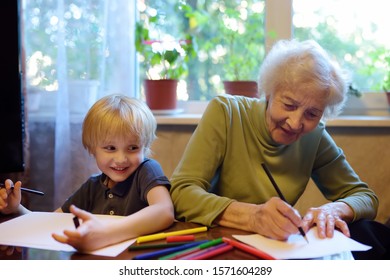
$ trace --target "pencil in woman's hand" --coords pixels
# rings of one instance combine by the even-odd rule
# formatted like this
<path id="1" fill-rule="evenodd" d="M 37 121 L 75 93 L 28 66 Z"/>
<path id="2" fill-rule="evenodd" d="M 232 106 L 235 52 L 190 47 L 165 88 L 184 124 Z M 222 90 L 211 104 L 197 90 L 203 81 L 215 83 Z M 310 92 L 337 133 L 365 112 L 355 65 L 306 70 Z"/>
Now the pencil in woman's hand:
<path id="1" fill-rule="evenodd" d="M 261 164 L 268 177 L 279 196 L 284 202 L 287 202 L 285 198 L 275 181 L 267 166 L 263 163 Z M 298 227 L 298 229 L 301 235 L 303 236 L 307 243 L 309 243 L 309 242 L 303 229 L 301 228 L 303 227 Z"/>

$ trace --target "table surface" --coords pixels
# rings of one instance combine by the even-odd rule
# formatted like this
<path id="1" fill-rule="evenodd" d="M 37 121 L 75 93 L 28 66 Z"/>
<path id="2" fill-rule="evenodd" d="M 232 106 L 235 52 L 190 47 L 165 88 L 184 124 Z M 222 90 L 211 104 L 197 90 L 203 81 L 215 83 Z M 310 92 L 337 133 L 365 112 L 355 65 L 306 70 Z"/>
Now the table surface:
<path id="1" fill-rule="evenodd" d="M 0 245 L 0 260 L 128 260 L 132 259 L 137 255 L 154 251 L 160 249 L 150 249 L 130 251 L 126 249 L 121 253 L 115 257 L 100 256 L 75 252 L 71 252 L 48 250 L 22 247 L 24 248 L 14 248 L 13 253 L 9 254 L 4 248 L 11 249 Z M 232 235 L 243 235 L 252 234 L 252 233 L 236 229 L 217 226 L 208 229 L 208 231 L 195 234 L 196 240 L 211 240 L 221 237 L 225 237 L 233 239 Z M 241 250 L 234 248 L 234 249 L 214 257 L 210 259 L 217 260 L 258 260 L 259 258 Z M 176 222 L 163 232 L 168 232 L 198 227 L 203 226 L 195 223 L 181 222 Z M 323 259 L 353 259 L 351 252 L 345 252 L 343 253 L 322 258 Z M 0 223 L 13 218 L 12 216 L 0 216 Z M 164 239 L 155 241 L 149 242 L 146 244 L 156 244 L 165 243 Z M 138 246 L 135 243 L 130 246 Z"/>
<path id="2" fill-rule="evenodd" d="M 157 250 L 159 249 L 150 249 L 131 251 L 126 249 L 116 257 L 110 257 L 85 254 L 74 252 L 55 251 L 31 248 L 20 248 L 14 250 L 13 254 L 7 255 L 5 250 L 0 246 L 0 260 L 12 259 L 35 260 L 93 260 L 111 260 L 115 259 L 120 260 L 127 260 L 132 259 L 137 255 Z M 232 238 L 232 235 L 239 234 L 251 234 L 248 232 L 236 229 L 221 227 L 217 227 L 209 228 L 209 230 L 205 232 L 195 234 L 196 240 L 209 240 L 224 237 Z M 255 260 L 259 258 L 253 256 L 238 249 L 234 249 L 230 251 L 215 257 L 212 259 L 233 260 L 237 260 L 250 259 Z M 179 222 L 175 222 L 172 226 L 163 231 L 165 232 L 174 231 L 198 227 L 203 226 L 195 223 Z M 156 244 L 165 243 L 164 239 L 156 241 L 149 242 L 146 244 Z M 7 220 L 10 218 L 1 217 L 0 222 Z M 134 244 L 130 246 L 135 246 L 138 244 Z"/>

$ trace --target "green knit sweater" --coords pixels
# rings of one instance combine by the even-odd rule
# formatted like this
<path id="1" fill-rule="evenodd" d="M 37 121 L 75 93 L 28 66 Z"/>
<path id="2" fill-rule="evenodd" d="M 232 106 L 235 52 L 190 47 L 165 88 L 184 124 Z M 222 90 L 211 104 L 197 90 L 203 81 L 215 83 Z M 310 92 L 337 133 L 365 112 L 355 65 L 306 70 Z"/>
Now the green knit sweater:
<path id="1" fill-rule="evenodd" d="M 262 161 L 266 163 L 269 168 L 286 199 L 291 205 L 295 204 L 304 191 L 311 177 L 325 197 L 331 201 L 342 201 L 348 204 L 354 211 L 354 220 L 362 218 L 373 219 L 376 215 L 378 204 L 378 200 L 373 191 L 368 188 L 367 184 L 361 181 L 346 160 L 342 150 L 338 148 L 325 129 L 325 125 L 321 123 L 311 132 L 303 136 L 297 141 L 290 145 L 280 145 L 273 142 L 267 129 L 265 118 L 266 105 L 264 100 L 225 95 L 214 98 L 209 104 L 202 118 L 188 144 L 181 160 L 171 178 L 172 187 L 171 194 L 175 207 L 177 219 L 195 222 L 210 226 L 215 218 L 234 200 L 247 203 L 262 204 L 277 194 L 261 166 Z"/>

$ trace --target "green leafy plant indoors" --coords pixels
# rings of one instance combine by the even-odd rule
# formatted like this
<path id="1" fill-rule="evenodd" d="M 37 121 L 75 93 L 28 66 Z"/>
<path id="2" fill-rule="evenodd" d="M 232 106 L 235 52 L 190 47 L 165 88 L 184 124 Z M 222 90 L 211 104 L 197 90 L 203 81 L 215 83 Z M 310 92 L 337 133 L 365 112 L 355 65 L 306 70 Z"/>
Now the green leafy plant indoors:
<path id="1" fill-rule="evenodd" d="M 372 89 L 377 92 L 384 92 L 382 91 L 389 92 L 390 90 L 390 49 L 384 46 L 380 46 L 375 49 L 367 54 L 368 62 L 363 69 L 363 72 L 367 79 L 370 79 L 370 77 L 374 77 L 375 84 L 372 87 Z"/>
<path id="2" fill-rule="evenodd" d="M 387 52 L 384 58 L 386 74 L 385 75 L 382 82 L 382 87 L 385 92 L 390 92 L 390 51 L 387 51 Z"/>
<path id="3" fill-rule="evenodd" d="M 264 49 L 263 30 L 261 29 L 262 15 L 254 13 L 245 21 L 240 22 L 244 27 L 245 31 L 235 30 L 225 26 L 222 33 L 227 47 L 227 53 L 224 58 L 225 63 L 224 66 L 225 79 L 234 81 L 245 80 L 256 80 L 258 70 L 265 52 Z M 233 9 L 232 9 L 228 15 L 238 19 L 238 11 Z M 245 41 L 245 45 L 241 44 Z"/>
<path id="4" fill-rule="evenodd" d="M 185 77 L 188 73 L 188 68 L 187 64 L 190 59 L 197 55 L 194 46 L 194 38 L 189 34 L 185 34 L 182 38 L 169 41 L 166 42 L 163 35 L 167 35 L 162 28 L 163 21 L 160 14 L 151 16 L 144 13 L 142 19 L 136 23 L 135 42 L 135 46 L 137 51 L 140 56 L 141 68 L 145 74 L 145 78 L 150 79 L 180 79 Z M 152 32 L 158 36 L 154 38 L 151 36 Z"/>
<path id="5" fill-rule="evenodd" d="M 255 9 L 252 2 L 245 6 L 235 2 L 225 2 L 223 13 L 219 10 L 213 11 L 208 14 L 209 18 L 209 22 L 214 22 L 211 28 L 209 23 L 205 23 L 204 29 L 213 28 L 215 36 L 206 44 L 201 46 L 211 57 L 215 53 L 219 54 L 214 58 L 222 68 L 221 78 L 226 81 L 231 81 L 256 80 L 260 66 L 265 54 L 263 21 L 264 23 L 264 12 L 260 9 Z"/>

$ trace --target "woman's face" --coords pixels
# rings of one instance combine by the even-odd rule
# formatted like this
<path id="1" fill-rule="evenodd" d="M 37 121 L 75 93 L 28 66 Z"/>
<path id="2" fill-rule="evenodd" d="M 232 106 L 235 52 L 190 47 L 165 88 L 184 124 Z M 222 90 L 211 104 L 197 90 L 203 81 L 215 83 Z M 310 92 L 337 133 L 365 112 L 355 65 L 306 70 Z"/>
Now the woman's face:
<path id="1" fill-rule="evenodd" d="M 323 115 L 326 105 L 326 99 L 322 98 L 320 94 L 315 94 L 311 91 L 307 90 L 300 92 L 294 92 L 286 90 L 278 91 L 268 97 L 268 104 L 266 112 L 266 120 L 269 131 L 273 140 L 277 143 L 287 145 L 292 143 L 299 139 L 303 135 L 311 131 L 316 128 Z"/>

